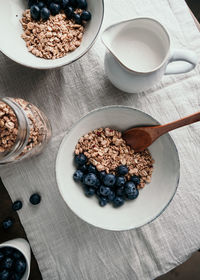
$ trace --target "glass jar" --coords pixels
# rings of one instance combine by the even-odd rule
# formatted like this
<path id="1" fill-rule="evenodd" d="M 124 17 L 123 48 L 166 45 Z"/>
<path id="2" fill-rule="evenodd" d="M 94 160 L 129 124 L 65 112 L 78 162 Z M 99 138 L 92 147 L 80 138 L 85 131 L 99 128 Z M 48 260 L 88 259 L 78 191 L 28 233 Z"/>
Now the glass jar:
<path id="1" fill-rule="evenodd" d="M 51 136 L 51 127 L 49 122 L 46 116 L 37 107 L 30 103 L 22 99 L 18 98 L 9 98 L 0 98 L 0 165 L 19 161 L 23 159 L 40 153 L 49 140 Z"/>

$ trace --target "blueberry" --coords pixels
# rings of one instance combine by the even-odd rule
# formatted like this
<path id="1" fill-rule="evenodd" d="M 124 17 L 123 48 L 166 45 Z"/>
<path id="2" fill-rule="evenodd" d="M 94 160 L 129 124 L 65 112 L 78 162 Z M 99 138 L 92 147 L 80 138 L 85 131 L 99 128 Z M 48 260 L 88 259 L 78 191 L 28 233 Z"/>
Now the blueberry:
<path id="1" fill-rule="evenodd" d="M 137 187 L 140 183 L 140 177 L 135 175 L 133 177 L 132 175 L 130 179 Z"/>
<path id="2" fill-rule="evenodd" d="M 96 175 L 92 173 L 88 173 L 88 174 L 84 176 L 83 181 L 84 184 L 88 186 L 95 186 L 97 179 Z"/>
<path id="3" fill-rule="evenodd" d="M 107 173 L 104 171 L 100 171 L 99 173 L 99 177 L 102 182 L 103 182 L 103 180 Z"/>
<path id="4" fill-rule="evenodd" d="M 127 181 L 125 185 L 125 191 L 126 195 L 131 195 L 134 191 L 135 187 L 136 188 L 135 184 L 131 181 Z"/>
<path id="5" fill-rule="evenodd" d="M 11 272 L 10 279 L 11 280 L 21 280 L 22 279 L 22 275 L 20 274 L 14 273 L 16 272 Z"/>
<path id="6" fill-rule="evenodd" d="M 15 211 L 17 211 L 21 209 L 23 205 L 21 201 L 17 200 L 19 201 L 15 201 L 12 206 L 12 209 Z"/>
<path id="7" fill-rule="evenodd" d="M 41 196 L 38 194 L 36 193 L 32 195 L 31 196 L 29 200 L 31 204 L 36 205 L 40 203 L 41 201 Z"/>
<path id="8" fill-rule="evenodd" d="M 111 188 L 101 185 L 100 188 L 100 194 L 104 196 L 108 196 L 109 195 L 111 190 L 109 189 Z"/>
<path id="9" fill-rule="evenodd" d="M 48 8 L 44 7 L 41 9 L 41 18 L 44 20 L 48 20 L 50 16 L 50 10 Z"/>
<path id="10" fill-rule="evenodd" d="M 77 181 L 82 181 L 84 173 L 83 175 L 83 172 L 80 170 L 76 170 L 76 171 L 73 175 L 73 177 L 74 181 L 79 182 Z"/>
<path id="11" fill-rule="evenodd" d="M 85 164 L 79 167 L 79 168 L 83 173 L 87 173 L 88 169 L 88 166 Z"/>
<path id="12" fill-rule="evenodd" d="M 13 255 L 13 256 L 15 259 L 19 259 L 24 256 L 22 254 L 20 251 L 16 250 L 14 250 Z"/>
<path id="13" fill-rule="evenodd" d="M 10 257 L 6 257 L 2 262 L 2 267 L 5 269 L 11 269 L 11 268 L 13 265 L 13 259 Z"/>
<path id="14" fill-rule="evenodd" d="M 68 19 L 71 19 L 73 14 L 73 8 L 71 7 L 67 7 L 64 11 Z"/>
<path id="15" fill-rule="evenodd" d="M 0 280 L 9 280 L 10 279 L 10 275 L 9 271 L 5 270 L 4 270 L 0 272 Z"/>
<path id="16" fill-rule="evenodd" d="M 120 187 L 116 190 L 116 195 L 119 196 L 123 196 L 124 194 L 124 186 Z"/>
<path id="17" fill-rule="evenodd" d="M 125 165 L 121 165 L 117 167 L 117 170 L 116 170 L 119 175 L 126 175 L 128 172 L 128 167 Z"/>
<path id="18" fill-rule="evenodd" d="M 16 260 L 15 265 L 15 271 L 18 273 L 23 274 L 25 272 L 26 268 L 26 262 L 24 258 L 22 259 Z"/>
<path id="19" fill-rule="evenodd" d="M 0 253 L 0 263 L 1 261 L 4 257 L 4 254 L 1 250 Z"/>
<path id="20" fill-rule="evenodd" d="M 119 207 L 123 205 L 124 203 L 124 199 L 120 197 L 116 196 L 113 201 L 113 206 L 115 207 Z"/>
<path id="21" fill-rule="evenodd" d="M 109 201 L 113 201 L 115 197 L 115 192 L 111 191 L 110 190 L 110 194 L 108 196 Z"/>
<path id="22" fill-rule="evenodd" d="M 85 186 L 84 187 L 84 192 L 87 197 L 91 197 L 92 196 L 95 194 L 95 189 L 91 187 Z"/>
<path id="23" fill-rule="evenodd" d="M 88 167 L 88 173 L 92 173 L 96 174 L 97 172 L 97 170 L 95 166 L 91 164 L 89 164 Z"/>
<path id="24" fill-rule="evenodd" d="M 9 247 L 5 247 L 4 250 L 5 257 L 6 256 L 11 256 L 13 253 L 13 248 Z"/>
<path id="25" fill-rule="evenodd" d="M 91 19 L 91 13 L 88 11 L 83 11 L 81 15 L 81 20 L 84 21 L 90 21 Z"/>
<path id="26" fill-rule="evenodd" d="M 120 187 L 124 186 L 125 182 L 126 182 L 125 177 L 121 176 L 117 177 L 116 176 L 116 181 L 115 185 L 118 187 Z"/>
<path id="27" fill-rule="evenodd" d="M 98 188 L 101 186 L 101 183 L 99 179 L 97 177 L 95 187 Z"/>
<path id="28" fill-rule="evenodd" d="M 52 3 L 49 5 L 49 9 L 50 9 L 52 15 L 54 16 L 58 14 L 59 14 L 60 10 L 60 5 L 58 4 Z"/>
<path id="29" fill-rule="evenodd" d="M 116 176 L 112 174 L 106 174 L 104 178 L 103 179 L 104 184 L 105 186 L 109 186 L 110 187 L 114 185 L 116 181 Z"/>
<path id="30" fill-rule="evenodd" d="M 69 2 L 70 6 L 75 7 L 77 7 L 77 0 L 70 0 L 70 4 Z"/>
<path id="31" fill-rule="evenodd" d="M 87 161 L 87 157 L 82 153 L 80 154 L 75 156 L 75 161 L 78 166 L 80 166 L 84 165 Z"/>
<path id="32" fill-rule="evenodd" d="M 135 188 L 132 194 L 127 195 L 127 197 L 129 200 L 133 200 L 137 198 L 139 194 L 139 192 L 137 188 Z"/>
<path id="33" fill-rule="evenodd" d="M 40 9 L 41 10 L 44 6 L 45 8 L 45 6 L 44 2 L 41 1 L 37 3 L 37 5 Z"/>
<path id="34" fill-rule="evenodd" d="M 81 18 L 82 17 L 78 14 L 74 13 L 73 12 L 72 17 L 76 24 L 81 24 L 82 23 Z"/>
<path id="35" fill-rule="evenodd" d="M 64 10 L 69 6 L 69 2 L 71 1 L 67 0 L 61 0 L 60 3 L 62 9 Z"/>
<path id="36" fill-rule="evenodd" d="M 30 10 L 31 6 L 32 6 L 36 4 L 37 4 L 37 0 L 28 0 L 28 7 Z"/>
<path id="37" fill-rule="evenodd" d="M 2 225 L 4 229 L 8 229 L 12 227 L 13 223 L 13 220 L 11 218 L 7 218 L 3 221 Z"/>
<path id="38" fill-rule="evenodd" d="M 87 9 L 87 1 L 85 0 L 78 0 L 76 1 L 77 3 L 77 8 L 82 9 Z"/>
<path id="39" fill-rule="evenodd" d="M 103 207 L 107 204 L 107 199 L 103 197 L 99 197 L 99 204 L 102 208 Z"/>
<path id="40" fill-rule="evenodd" d="M 30 14 L 31 12 L 31 17 L 35 20 L 39 20 L 40 18 L 40 9 L 37 5 L 33 5 L 32 7 L 31 5 Z"/>

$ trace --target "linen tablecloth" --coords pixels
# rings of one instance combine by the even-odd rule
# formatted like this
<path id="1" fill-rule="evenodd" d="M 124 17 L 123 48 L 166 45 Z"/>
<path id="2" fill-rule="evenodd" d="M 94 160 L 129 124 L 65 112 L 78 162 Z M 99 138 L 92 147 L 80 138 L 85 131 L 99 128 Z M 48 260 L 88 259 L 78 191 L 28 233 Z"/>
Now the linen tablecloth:
<path id="1" fill-rule="evenodd" d="M 199 123 L 177 130 L 171 133 L 179 152 L 181 164 L 181 176 L 178 191 L 169 207 L 157 220 L 139 229 L 125 232 L 111 232 L 95 228 L 82 221 L 71 212 L 65 204 L 60 195 L 56 184 L 55 173 L 55 161 L 60 142 L 75 121 L 92 109 L 106 105 L 117 104 L 129 105 L 141 109 L 150 114 L 160 122 L 165 123 L 198 111 L 200 102 L 200 67 L 185 75 L 166 76 L 159 85 L 148 91 L 140 94 L 126 94 L 118 90 L 111 85 L 104 73 L 103 60 L 105 49 L 99 38 L 93 48 L 77 62 L 63 68 L 50 71 L 41 71 L 28 69 L 16 64 L 1 54 L 0 59 L 0 96 L 8 96 L 21 97 L 32 102 L 44 111 L 50 119 L 53 129 L 53 137 L 46 150 L 39 156 L 1 170 L 1 177 L 13 200 L 22 199 L 24 204 L 23 209 L 19 211 L 20 218 L 38 262 L 44 280 L 56 280 L 60 279 L 75 280 L 115 280 L 152 279 L 170 270 L 184 261 L 196 250 L 200 247 L 200 203 L 199 175 L 200 165 L 200 150 L 199 146 L 200 136 L 200 127 Z M 105 0 L 105 17 L 103 28 L 118 21 L 140 16 L 149 16 L 161 21 L 169 31 L 173 46 L 195 50 L 200 56 L 200 35 L 189 12 L 188 8 L 183 0 Z M 37 207 L 31 207 L 28 201 L 31 194 L 36 191 L 42 194 L 42 203 Z"/>

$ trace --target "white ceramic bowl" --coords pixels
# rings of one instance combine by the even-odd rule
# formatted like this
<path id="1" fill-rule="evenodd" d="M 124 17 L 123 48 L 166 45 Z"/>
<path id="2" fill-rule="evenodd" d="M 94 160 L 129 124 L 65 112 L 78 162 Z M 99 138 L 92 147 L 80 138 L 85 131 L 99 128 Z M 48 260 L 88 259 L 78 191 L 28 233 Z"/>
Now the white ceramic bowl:
<path id="1" fill-rule="evenodd" d="M 27 265 L 26 270 L 21 280 L 28 280 L 30 272 L 31 254 L 31 252 L 29 244 L 26 240 L 21 238 L 17 238 L 0 244 L 0 248 L 6 247 L 10 247 L 14 248 L 18 250 L 22 253 L 25 258 L 26 262 Z"/>
<path id="2" fill-rule="evenodd" d="M 151 183 L 141 190 L 139 196 L 136 200 L 127 202 L 120 208 L 114 208 L 110 205 L 101 208 L 98 203 L 96 197 L 90 198 L 85 197 L 79 184 L 75 183 L 72 178 L 75 168 L 73 161 L 74 157 L 74 148 L 79 138 L 86 133 L 96 128 L 104 127 L 108 127 L 122 131 L 138 125 L 158 125 L 157 121 L 145 113 L 134 108 L 121 106 L 108 106 L 92 111 L 78 121 L 64 138 L 61 144 L 58 154 L 56 164 L 56 174 L 58 186 L 61 194 L 63 198 L 71 210 L 82 219 L 92 225 L 105 229 L 118 231 L 132 229 L 142 226 L 152 221 L 160 215 L 167 207 L 175 194 L 179 180 L 179 172 L 180 168 L 178 152 L 174 143 L 169 134 L 164 135 L 151 145 L 149 149 L 155 161 L 154 170 Z"/>
<path id="3" fill-rule="evenodd" d="M 1 5 L 0 14 L 0 50 L 7 56 L 16 62 L 25 66 L 33 68 L 42 69 L 48 69 L 60 67 L 71 63 L 75 61 L 85 54 L 90 48 L 93 44 L 100 30 L 102 24 L 104 12 L 104 0 L 87 0 L 88 4 L 88 9 L 92 15 L 92 19 L 87 25 L 86 29 L 81 46 L 74 51 L 63 57 L 55 60 L 50 60 L 39 58 L 29 53 L 26 47 L 25 42 L 21 37 L 21 35 L 23 32 L 21 24 L 19 21 L 21 17 L 23 12 L 27 7 L 27 0 L 0 0 Z"/>

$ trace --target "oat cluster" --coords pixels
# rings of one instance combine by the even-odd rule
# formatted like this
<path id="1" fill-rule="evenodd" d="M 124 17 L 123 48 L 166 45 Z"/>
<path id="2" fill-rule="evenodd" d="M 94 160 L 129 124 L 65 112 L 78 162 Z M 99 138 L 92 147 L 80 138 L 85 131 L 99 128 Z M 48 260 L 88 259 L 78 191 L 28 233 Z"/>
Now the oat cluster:
<path id="1" fill-rule="evenodd" d="M 16 140 L 18 132 L 18 122 L 15 114 L 11 108 L 6 104 L 4 102 L 0 101 L 0 152 L 2 152 L 9 151 L 13 146 Z"/>
<path id="2" fill-rule="evenodd" d="M 136 152 L 128 146 L 122 137 L 122 133 L 118 131 L 108 128 L 100 128 L 86 134 L 80 138 L 75 148 L 75 154 L 84 153 L 87 158 L 89 163 L 94 164 L 99 172 L 104 170 L 108 173 L 115 173 L 116 168 L 120 165 L 125 165 L 129 168 L 129 172 L 126 176 L 129 180 L 131 175 L 136 175 L 141 177 L 141 182 L 138 188 L 143 188 L 145 185 L 145 183 L 150 183 L 153 170 L 153 165 L 154 161 L 150 153 L 147 149 L 142 152 Z"/>
<path id="3" fill-rule="evenodd" d="M 60 58 L 64 56 L 69 52 L 73 51 L 80 46 L 82 39 L 84 31 L 84 26 L 77 24 L 75 24 L 73 20 L 68 20 L 65 14 L 61 13 L 55 16 L 50 16 L 49 20 L 45 21 L 36 21 L 32 19 L 30 13 L 29 9 L 24 12 L 22 17 L 21 22 L 24 32 L 22 35 L 22 37 L 26 43 L 29 52 L 38 57 L 48 59 L 55 59 Z M 81 9 L 76 11 L 80 14 Z"/>

